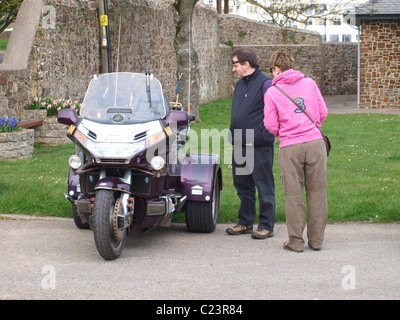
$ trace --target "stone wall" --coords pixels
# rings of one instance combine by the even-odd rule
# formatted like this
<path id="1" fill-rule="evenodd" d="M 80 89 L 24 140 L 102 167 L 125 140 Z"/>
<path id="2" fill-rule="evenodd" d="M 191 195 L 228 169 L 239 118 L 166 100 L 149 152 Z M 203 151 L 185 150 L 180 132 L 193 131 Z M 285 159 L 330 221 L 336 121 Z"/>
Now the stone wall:
<path id="1" fill-rule="evenodd" d="M 336 95 L 357 94 L 357 43 L 339 43 L 323 42 L 319 33 L 296 29 L 284 30 L 275 26 L 258 22 L 234 15 L 220 15 L 220 23 L 221 41 L 234 47 L 249 46 L 256 51 L 259 57 L 261 70 L 269 76 L 270 58 L 273 52 L 279 49 L 285 49 L 292 53 L 295 58 L 295 69 L 299 70 L 309 77 L 315 80 L 324 95 Z"/>
<path id="2" fill-rule="evenodd" d="M 93 75 L 99 72 L 99 33 L 96 1 L 56 0 L 32 0 L 23 2 L 4 59 L 5 64 L 0 64 L 0 115 L 18 116 L 31 97 L 38 96 L 50 96 L 54 98 L 82 99 L 88 84 Z M 254 47 L 260 55 L 262 68 L 266 71 L 269 67 L 269 58 L 272 52 L 280 47 L 288 48 L 296 57 L 296 66 L 308 76 L 316 80 L 324 94 L 355 94 L 353 78 L 346 73 L 356 72 L 356 62 L 353 56 L 348 54 L 344 46 L 330 45 L 327 50 L 321 42 L 321 36 L 317 33 L 294 29 L 288 31 L 266 24 L 231 15 L 218 15 L 214 9 L 199 2 L 194 9 L 192 33 L 193 45 L 199 57 L 199 65 L 200 103 L 206 102 L 231 96 L 235 78 L 231 72 L 230 57 L 232 47 L 245 45 Z M 169 99 L 174 101 L 177 81 L 176 70 L 176 57 L 173 44 L 176 30 L 172 0 L 109 0 L 109 19 L 113 53 L 114 71 L 118 70 L 115 62 L 119 61 L 118 71 L 142 72 L 150 70 L 160 79 Z M 41 11 L 44 4 L 54 8 L 56 20 L 54 27 L 48 28 L 44 23 Z M 13 54 L 17 54 L 21 44 L 29 45 L 26 61 L 13 68 Z M 29 25 L 19 17 L 24 15 L 30 20 Z M 29 33 L 33 34 L 31 39 L 23 39 Z M 331 57 L 326 58 L 328 49 Z M 36 6 L 34 11 L 29 6 Z M 338 70 L 339 66 L 347 68 Z"/>
<path id="3" fill-rule="evenodd" d="M 322 40 L 321 35 L 315 32 L 297 29 L 283 29 L 279 27 L 261 22 L 259 22 L 236 15 L 220 14 L 219 18 L 221 41 L 227 44 L 236 46 L 261 45 L 269 45 L 284 44 L 288 43 L 293 44 L 305 44 L 320 45 Z"/>
<path id="4" fill-rule="evenodd" d="M 293 55 L 295 59 L 295 64 L 294 68 L 304 73 L 306 77 L 314 79 L 321 89 L 322 79 L 321 61 L 322 59 L 322 45 L 304 45 L 284 44 L 278 45 L 252 46 L 258 54 L 260 61 L 260 66 L 264 73 L 272 78 L 272 74 L 269 73 L 270 63 L 270 59 L 273 53 L 277 50 L 281 49 L 285 49 Z"/>
<path id="5" fill-rule="evenodd" d="M 57 118 L 53 117 L 44 119 L 43 124 L 35 128 L 34 139 L 35 143 L 39 143 L 47 145 L 56 145 L 60 144 L 73 143 L 66 135 L 69 126 L 58 123 Z"/>
<path id="6" fill-rule="evenodd" d="M 29 55 L 26 68 L 14 68 L 9 64 L 0 64 L 0 115 L 17 116 L 32 96 L 50 96 L 55 98 L 82 99 L 92 76 L 99 72 L 99 33 L 96 1 L 54 0 L 43 1 L 33 0 L 23 4 L 25 8 L 21 7 L 19 15 L 30 12 L 28 6 L 39 2 L 54 7 L 56 19 L 55 28 L 47 28 L 43 25 L 42 16 L 37 16 L 37 28 Z M 170 100 L 175 100 L 176 96 L 175 92 L 177 83 L 176 68 L 176 57 L 173 45 L 176 31 L 173 8 L 170 0 L 119 0 L 109 2 L 109 22 L 113 54 L 113 70 L 143 73 L 146 70 L 150 70 L 161 82 Z M 229 58 L 230 48 L 219 43 L 218 20 L 216 10 L 199 2 L 195 9 L 192 34 L 194 46 L 200 58 L 199 64 L 200 84 L 200 104 L 217 99 L 229 97 L 231 93 L 230 64 Z M 13 59 L 6 51 L 5 62 Z"/>
<path id="7" fill-rule="evenodd" d="M 24 129 L 21 131 L 16 131 L 5 133 L 0 133 L 0 160 L 8 160 L 27 159 L 31 159 L 34 147 L 34 129 Z"/>
<path id="8" fill-rule="evenodd" d="M 360 101 L 361 106 L 369 108 L 400 108 L 400 20 L 372 20 L 370 21 L 362 21 L 361 25 L 360 80 L 361 84 Z"/>
<path id="9" fill-rule="evenodd" d="M 357 67 L 358 43 L 328 42 L 326 43 L 322 43 L 321 66 L 321 71 L 322 75 L 321 84 L 322 92 L 326 95 L 340 95 L 357 94 Z"/>

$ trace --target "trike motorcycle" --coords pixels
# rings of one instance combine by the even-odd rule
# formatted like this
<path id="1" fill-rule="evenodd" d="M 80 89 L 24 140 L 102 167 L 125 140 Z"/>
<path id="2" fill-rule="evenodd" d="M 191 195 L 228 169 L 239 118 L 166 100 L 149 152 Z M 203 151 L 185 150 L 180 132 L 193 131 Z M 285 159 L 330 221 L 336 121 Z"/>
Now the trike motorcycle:
<path id="1" fill-rule="evenodd" d="M 124 247 L 127 236 L 152 229 L 160 225 L 169 227 L 173 214 L 184 212 L 187 228 L 190 232 L 213 232 L 216 226 L 222 187 L 222 174 L 218 154 L 185 154 L 179 152 L 186 142 L 194 116 L 182 110 L 172 110 L 159 81 L 150 74 L 122 72 L 96 75 L 91 81 L 82 104 L 79 117 L 74 109 L 63 109 L 58 112 L 58 123 L 69 125 L 67 136 L 76 144 L 75 153 L 69 159 L 68 193 L 63 194 L 71 202 L 74 221 L 78 228 L 92 228 L 94 235 L 95 245 L 100 255 L 108 261 L 119 257 Z"/>

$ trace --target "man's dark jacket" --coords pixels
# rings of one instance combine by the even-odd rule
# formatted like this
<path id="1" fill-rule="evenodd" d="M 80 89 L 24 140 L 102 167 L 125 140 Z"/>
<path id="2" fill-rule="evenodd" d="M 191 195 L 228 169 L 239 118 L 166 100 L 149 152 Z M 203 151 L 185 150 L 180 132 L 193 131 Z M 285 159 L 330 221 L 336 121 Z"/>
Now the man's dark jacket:
<path id="1" fill-rule="evenodd" d="M 251 75 L 242 77 L 237 83 L 235 89 L 233 97 L 231 113 L 231 122 L 230 129 L 232 137 L 231 144 L 238 143 L 237 139 L 233 141 L 235 129 L 242 129 L 242 145 L 246 144 L 246 129 L 254 129 L 254 147 L 263 146 L 274 143 L 275 137 L 265 128 L 263 120 L 264 118 L 264 94 L 268 88 L 272 83 L 271 79 L 264 75 L 258 67 Z"/>

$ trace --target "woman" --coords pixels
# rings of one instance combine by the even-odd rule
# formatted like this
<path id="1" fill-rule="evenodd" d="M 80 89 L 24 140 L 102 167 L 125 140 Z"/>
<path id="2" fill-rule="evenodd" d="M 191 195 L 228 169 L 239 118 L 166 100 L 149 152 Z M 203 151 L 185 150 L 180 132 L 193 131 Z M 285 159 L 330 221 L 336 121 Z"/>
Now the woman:
<path id="1" fill-rule="evenodd" d="M 303 199 L 303 186 L 305 186 L 308 213 L 307 230 L 308 245 L 314 250 L 321 250 L 327 218 L 326 171 L 327 154 L 324 141 L 320 132 L 305 114 L 294 105 L 277 87 L 282 90 L 302 108 L 320 127 L 327 116 L 328 112 L 325 103 L 316 83 L 311 79 L 307 78 L 300 72 L 292 69 L 294 64 L 294 58 L 285 50 L 278 50 L 271 57 L 271 71 L 274 76 L 273 85 L 266 93 L 264 97 L 264 124 L 267 130 L 275 136 L 279 137 L 280 144 L 279 159 L 281 170 L 281 177 L 285 194 L 285 206 L 286 222 L 289 240 L 283 244 L 284 249 L 302 252 L 304 248 L 303 232 L 306 224 L 306 214 Z"/>

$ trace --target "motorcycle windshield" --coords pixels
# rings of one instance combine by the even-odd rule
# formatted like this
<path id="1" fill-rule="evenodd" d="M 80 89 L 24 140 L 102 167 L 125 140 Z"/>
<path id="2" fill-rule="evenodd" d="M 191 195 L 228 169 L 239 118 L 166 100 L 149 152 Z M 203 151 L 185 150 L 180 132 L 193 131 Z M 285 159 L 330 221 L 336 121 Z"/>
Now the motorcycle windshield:
<path id="1" fill-rule="evenodd" d="M 92 121 L 107 124 L 131 124 L 147 122 L 164 118 L 169 109 L 168 102 L 162 90 L 161 83 L 151 75 L 140 74 L 136 73 L 123 73 L 109 73 L 96 76 L 91 80 L 83 102 L 80 113 L 81 117 L 88 119 Z"/>

